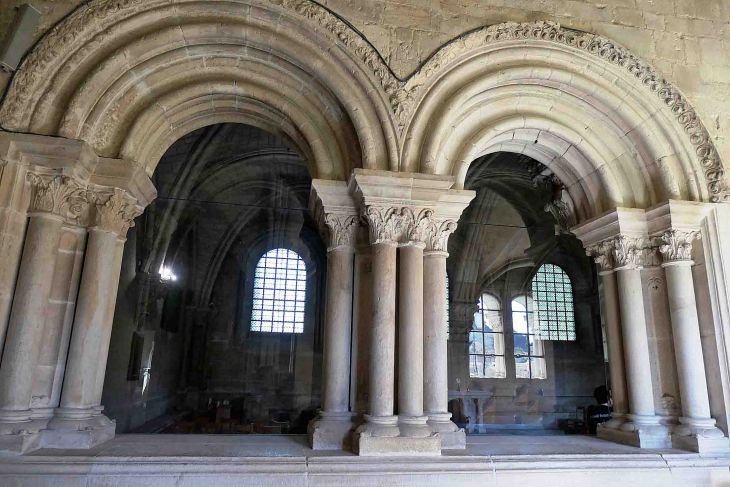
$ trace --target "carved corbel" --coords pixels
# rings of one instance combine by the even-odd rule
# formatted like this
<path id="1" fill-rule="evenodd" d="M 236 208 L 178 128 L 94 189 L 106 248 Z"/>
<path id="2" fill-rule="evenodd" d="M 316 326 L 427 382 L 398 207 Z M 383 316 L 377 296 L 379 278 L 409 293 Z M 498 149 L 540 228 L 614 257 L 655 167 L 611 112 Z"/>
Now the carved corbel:
<path id="1" fill-rule="evenodd" d="M 48 212 L 58 215 L 70 221 L 77 223 L 84 217 L 88 208 L 88 203 L 86 187 L 76 179 L 65 175 L 51 174 L 37 174 L 29 171 L 26 175 L 26 180 L 31 184 L 32 193 L 29 211 Z"/>
<path id="2" fill-rule="evenodd" d="M 94 202 L 94 207 L 93 226 L 101 230 L 111 232 L 121 237 L 125 237 L 129 228 L 134 226 L 134 219 L 143 213 L 143 209 L 137 205 L 136 199 L 123 190 L 118 188 L 105 188 L 89 191 L 89 201 Z"/>
<path id="3" fill-rule="evenodd" d="M 701 234 L 698 230 L 690 231 L 685 231 L 672 229 L 666 231 L 661 235 L 653 238 L 652 243 L 660 252 L 664 263 L 687 261 L 691 261 L 692 241 L 701 239 Z"/>

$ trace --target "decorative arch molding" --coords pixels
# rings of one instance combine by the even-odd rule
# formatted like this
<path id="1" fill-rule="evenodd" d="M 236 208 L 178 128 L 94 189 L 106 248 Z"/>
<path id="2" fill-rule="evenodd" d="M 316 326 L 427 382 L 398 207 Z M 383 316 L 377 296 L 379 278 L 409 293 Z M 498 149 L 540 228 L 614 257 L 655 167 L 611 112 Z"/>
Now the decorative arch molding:
<path id="1" fill-rule="evenodd" d="M 9 130 L 83 139 L 104 156 L 135 159 L 152 172 L 163 149 L 186 131 L 222 121 L 249 122 L 281 130 L 310 162 L 314 178 L 345 179 L 353 167 L 456 175 L 458 186 L 477 150 L 525 150 L 526 144 L 502 148 L 506 136 L 495 125 L 504 123 L 536 133 L 532 143 L 549 154 L 545 157 L 569 182 L 579 221 L 617 206 L 646 207 L 668 198 L 716 202 L 730 199 L 723 163 L 704 125 L 685 97 L 648 64 L 617 43 L 602 36 L 566 29 L 554 22 L 505 23 L 477 29 L 446 44 L 406 81 L 397 78 L 374 47 L 344 20 L 312 0 L 270 0 L 268 4 L 246 0 L 91 0 L 74 11 L 41 39 L 15 75 L 0 110 L 0 125 Z M 495 106 L 499 118 L 488 120 L 465 117 L 457 122 L 481 123 L 494 130 L 459 141 L 475 150 L 456 153 L 443 145 L 444 134 L 434 133 L 434 127 L 446 127 L 466 101 L 467 88 L 480 82 L 494 85 L 476 107 Z M 600 120 L 591 138 L 559 119 L 541 117 L 545 112 L 530 113 L 524 106 L 545 107 L 562 95 L 573 110 L 591 109 Z M 515 101 L 514 87 L 518 84 L 534 92 L 509 118 L 505 110 Z M 184 78 L 202 65 L 205 80 Z M 542 142 L 540 134 L 553 134 L 557 140 Z M 589 161 L 567 160 L 577 152 Z M 139 40 L 153 44 L 144 49 Z M 611 144 L 600 143 L 607 134 Z M 130 65 L 138 56 L 145 61 Z M 122 104 L 132 107 L 119 113 Z"/>
<path id="2" fill-rule="evenodd" d="M 669 198 L 698 201 L 727 201 L 729 197 L 722 161 L 704 125 L 681 92 L 646 63 L 617 43 L 602 36 L 565 29 L 555 22 L 540 21 L 532 23 L 504 23 L 475 30 L 443 46 L 401 87 L 393 108 L 402 127 L 403 144 L 400 163 L 403 171 L 454 175 L 461 186 L 471 161 L 490 152 L 505 151 L 525 153 L 545 164 L 565 182 L 576 209 L 578 222 L 619 206 L 646 208 Z"/>
<path id="3" fill-rule="evenodd" d="M 227 121 L 251 123 L 284 132 L 310 164 L 311 176 L 326 179 L 345 179 L 353 168 L 397 169 L 397 132 L 386 89 L 392 92 L 392 76 L 377 52 L 354 30 L 319 5 L 308 0 L 257 2 L 250 0 L 92 0 L 82 5 L 45 35 L 33 49 L 14 76 L 0 110 L 0 125 L 7 130 L 61 136 L 87 141 L 99 155 L 134 159 L 152 173 L 165 148 L 185 133 L 204 126 Z"/>

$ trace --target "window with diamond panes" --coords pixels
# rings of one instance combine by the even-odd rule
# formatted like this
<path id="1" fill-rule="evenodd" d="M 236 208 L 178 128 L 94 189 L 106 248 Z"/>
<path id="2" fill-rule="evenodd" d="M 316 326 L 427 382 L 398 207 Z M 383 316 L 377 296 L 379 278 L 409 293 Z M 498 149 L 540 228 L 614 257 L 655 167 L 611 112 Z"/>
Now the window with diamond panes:
<path id="1" fill-rule="evenodd" d="M 534 300 L 535 308 L 534 333 L 536 338 L 543 340 L 568 341 L 576 340 L 572 285 L 569 276 L 558 266 L 551 264 L 543 264 L 532 279 L 532 296 Z"/>
<path id="2" fill-rule="evenodd" d="M 484 293 L 478 303 L 478 310 L 475 314 L 472 329 L 469 340 L 470 364 L 470 377 L 483 378 L 506 378 L 504 351 L 504 332 L 502 323 L 501 308 L 499 301 L 494 295 Z"/>
<path id="3" fill-rule="evenodd" d="M 305 303 L 306 281 L 306 272 L 305 263 L 298 254 L 287 249 L 280 249 L 269 250 L 261 257 L 256 266 L 253 293 L 253 303 L 250 330 L 258 332 L 303 333 Z"/>
<path id="4" fill-rule="evenodd" d="M 513 299 L 511 307 L 514 345 L 514 356 L 517 379 L 547 379 L 543 342 L 535 336 L 533 326 L 534 320 L 533 299 L 528 296 L 519 296 Z"/>

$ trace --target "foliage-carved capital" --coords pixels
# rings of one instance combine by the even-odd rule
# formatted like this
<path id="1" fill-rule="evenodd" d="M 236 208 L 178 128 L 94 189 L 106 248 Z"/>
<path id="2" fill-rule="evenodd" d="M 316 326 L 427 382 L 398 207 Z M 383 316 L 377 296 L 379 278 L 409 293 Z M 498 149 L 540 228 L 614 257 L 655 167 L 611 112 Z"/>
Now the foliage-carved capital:
<path id="1" fill-rule="evenodd" d="M 619 235 L 586 247 L 586 254 L 594 258 L 594 260 L 600 267 L 601 271 L 609 271 L 619 268 L 638 268 L 651 263 L 652 257 L 647 239 L 643 237 L 631 237 L 624 235 Z"/>
<path id="2" fill-rule="evenodd" d="M 659 249 L 664 263 L 683 261 L 691 261 L 692 241 L 701 239 L 701 235 L 699 231 L 684 231 L 672 229 L 666 231 L 661 235 L 654 238 L 652 243 Z"/>
<path id="3" fill-rule="evenodd" d="M 101 189 L 89 191 L 89 200 L 94 203 L 94 226 L 99 229 L 117 234 L 119 236 L 124 237 L 130 227 L 134 226 L 134 219 L 142 214 L 143 209 L 136 204 L 136 199 L 123 190 L 118 188 L 105 188 Z"/>
<path id="4" fill-rule="evenodd" d="M 29 171 L 26 175 L 26 180 L 31 183 L 32 193 L 29 211 L 38 211 L 54 213 L 69 220 L 78 222 L 88 210 L 88 203 L 86 187 L 76 179 L 65 175 L 51 174 L 37 174 Z"/>
<path id="5" fill-rule="evenodd" d="M 322 234 L 325 239 L 330 250 L 342 246 L 355 247 L 356 233 L 360 223 L 358 215 L 330 213 L 322 216 L 320 220 L 320 229 Z"/>

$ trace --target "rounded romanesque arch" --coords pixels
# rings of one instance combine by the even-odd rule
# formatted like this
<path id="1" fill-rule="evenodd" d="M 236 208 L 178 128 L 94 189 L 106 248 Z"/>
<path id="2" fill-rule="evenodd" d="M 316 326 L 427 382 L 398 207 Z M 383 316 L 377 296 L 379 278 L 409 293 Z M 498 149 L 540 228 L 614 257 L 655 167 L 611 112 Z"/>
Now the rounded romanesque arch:
<path id="1" fill-rule="evenodd" d="M 401 170 L 455 176 L 458 187 L 462 187 L 471 161 L 486 154 L 503 151 L 525 154 L 547 166 L 562 180 L 576 212 L 577 221 L 583 221 L 615 207 L 646 208 L 668 199 L 714 202 L 728 200 L 723 164 L 706 130 L 686 98 L 647 64 L 613 41 L 599 36 L 565 29 L 552 22 L 500 24 L 476 30 L 442 47 L 404 86 L 398 99 L 397 114 L 404 131 Z"/>
<path id="2" fill-rule="evenodd" d="M 266 4 L 244 1 L 222 2 L 207 0 L 174 3 L 167 0 L 93 0 L 79 7 L 38 42 L 14 77 L 0 111 L 0 125 L 7 130 L 79 139 L 89 143 L 100 156 L 135 160 L 151 175 L 163 153 L 175 140 L 197 128 L 223 122 L 238 122 L 253 125 L 285 138 L 309 162 L 312 178 L 345 179 L 353 168 L 392 169 L 397 156 L 397 134 L 388 100 L 394 78 L 378 54 L 361 36 L 329 11 L 308 0 L 273 1 Z"/>

